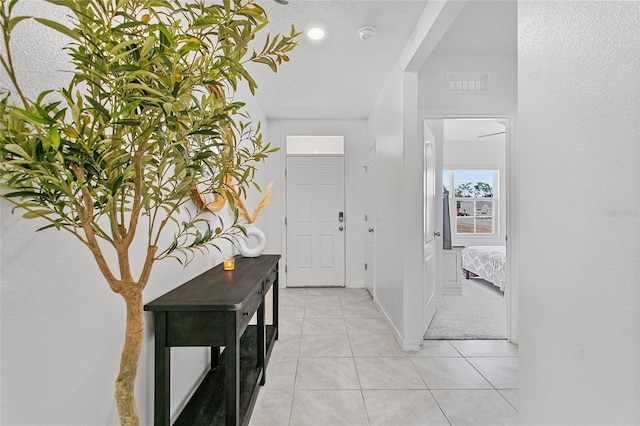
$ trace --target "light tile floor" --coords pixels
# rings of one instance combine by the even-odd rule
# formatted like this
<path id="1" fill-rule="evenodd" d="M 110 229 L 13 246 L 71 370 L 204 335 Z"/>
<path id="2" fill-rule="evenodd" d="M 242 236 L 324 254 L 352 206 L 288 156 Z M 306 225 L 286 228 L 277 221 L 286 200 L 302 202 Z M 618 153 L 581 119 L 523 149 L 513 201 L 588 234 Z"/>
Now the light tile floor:
<path id="1" fill-rule="evenodd" d="M 357 425 L 405 426 L 414 425 L 516 425 L 518 416 L 518 347 L 501 340 L 471 341 L 425 341 L 419 352 L 403 352 L 365 289 L 315 288 L 311 289 L 280 289 L 280 332 L 268 368 L 266 385 L 261 388 L 250 422 L 252 426 Z"/>

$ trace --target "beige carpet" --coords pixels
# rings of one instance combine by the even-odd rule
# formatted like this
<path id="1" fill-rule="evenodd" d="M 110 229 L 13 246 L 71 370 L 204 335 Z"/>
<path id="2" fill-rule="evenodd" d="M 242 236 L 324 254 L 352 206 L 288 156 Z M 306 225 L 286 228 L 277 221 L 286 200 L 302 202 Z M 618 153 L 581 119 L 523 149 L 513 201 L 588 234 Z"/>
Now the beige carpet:
<path id="1" fill-rule="evenodd" d="M 463 290 L 461 296 L 444 296 L 444 306 L 438 308 L 424 338 L 428 340 L 440 340 L 444 339 L 457 340 L 488 339 L 506 339 L 506 307 L 503 294 L 497 287 L 481 279 L 466 279 L 462 279 Z"/>

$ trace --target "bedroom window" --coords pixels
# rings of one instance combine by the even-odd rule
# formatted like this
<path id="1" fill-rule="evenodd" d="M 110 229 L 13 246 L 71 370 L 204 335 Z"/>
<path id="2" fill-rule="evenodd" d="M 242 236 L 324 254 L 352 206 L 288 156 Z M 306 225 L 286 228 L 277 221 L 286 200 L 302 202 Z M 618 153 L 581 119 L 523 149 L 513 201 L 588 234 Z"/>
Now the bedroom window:
<path id="1" fill-rule="evenodd" d="M 449 196 L 450 202 L 450 209 L 455 232 L 457 234 L 471 235 L 475 234 L 486 235 L 495 235 L 497 231 L 496 212 L 498 212 L 498 170 L 465 170 L 443 170 L 443 185 L 444 194 Z"/>

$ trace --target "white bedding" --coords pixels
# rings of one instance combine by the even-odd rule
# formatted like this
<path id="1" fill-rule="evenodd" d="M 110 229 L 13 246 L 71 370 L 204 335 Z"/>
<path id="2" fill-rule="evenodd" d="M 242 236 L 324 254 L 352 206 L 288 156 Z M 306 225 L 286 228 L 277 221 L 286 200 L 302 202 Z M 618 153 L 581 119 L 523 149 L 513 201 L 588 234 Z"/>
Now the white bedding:
<path id="1" fill-rule="evenodd" d="M 504 293 L 506 286 L 506 274 L 505 270 L 506 260 L 506 246 L 470 246 L 462 249 L 462 268 L 470 272 L 500 288 Z"/>

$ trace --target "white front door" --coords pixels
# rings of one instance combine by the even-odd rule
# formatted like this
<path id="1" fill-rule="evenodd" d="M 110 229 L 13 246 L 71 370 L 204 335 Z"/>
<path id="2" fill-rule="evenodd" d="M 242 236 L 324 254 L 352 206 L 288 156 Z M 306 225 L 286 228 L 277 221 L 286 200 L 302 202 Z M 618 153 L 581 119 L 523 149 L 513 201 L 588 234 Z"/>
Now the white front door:
<path id="1" fill-rule="evenodd" d="M 375 204 L 374 199 L 374 193 L 375 177 L 374 173 L 375 157 L 375 146 L 366 154 L 365 175 L 365 229 L 364 254 L 365 268 L 364 279 L 365 287 L 373 297 L 375 297 L 374 290 L 374 253 L 375 231 L 374 226 L 375 222 L 374 217 Z"/>
<path id="2" fill-rule="evenodd" d="M 435 313 L 436 297 L 435 298 L 436 272 L 436 245 L 439 239 L 436 239 L 436 208 L 442 206 L 442 202 L 438 203 L 436 197 L 436 175 L 435 152 L 435 137 L 425 122 L 424 129 L 424 140 L 423 153 L 424 157 L 423 166 L 423 175 L 424 223 L 423 227 L 424 231 L 424 264 L 422 301 L 423 307 L 423 332 L 425 333 Z"/>
<path id="3" fill-rule="evenodd" d="M 345 236 L 346 218 L 344 208 L 344 158 L 340 156 L 288 156 L 286 166 L 287 179 L 286 224 L 286 256 L 287 286 L 345 286 Z"/>

